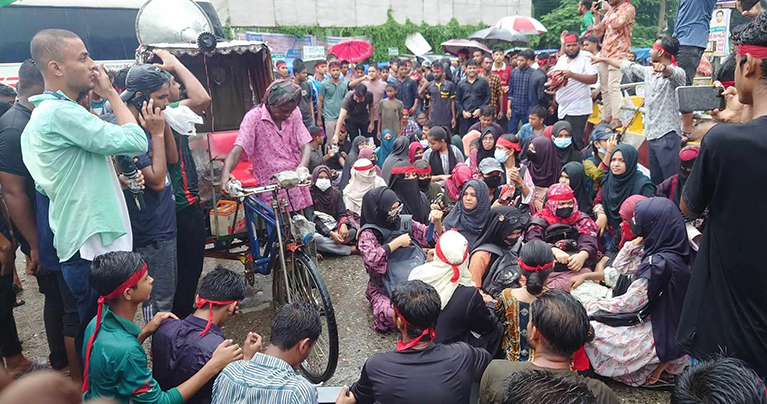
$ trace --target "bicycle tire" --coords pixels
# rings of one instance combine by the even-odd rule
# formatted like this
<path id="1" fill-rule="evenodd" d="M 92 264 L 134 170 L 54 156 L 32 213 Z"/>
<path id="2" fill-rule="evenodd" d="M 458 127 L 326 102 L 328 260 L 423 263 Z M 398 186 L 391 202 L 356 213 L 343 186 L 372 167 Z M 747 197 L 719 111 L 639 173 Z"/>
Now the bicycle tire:
<path id="1" fill-rule="evenodd" d="M 293 292 L 288 298 L 287 288 L 280 264 L 276 265 L 273 274 L 273 294 L 277 308 L 292 301 L 303 301 L 315 305 L 322 315 L 324 329 L 312 351 L 311 355 L 300 366 L 301 371 L 308 380 L 313 383 L 319 383 L 329 380 L 333 375 L 337 367 L 339 350 L 338 333 L 335 314 L 327 287 L 316 265 L 304 252 L 299 250 L 286 257 L 286 267 L 293 270 L 291 275 L 289 272 L 288 281 Z M 307 362 L 319 355 L 324 355 L 327 359 L 327 364 L 322 369 L 317 369 L 307 366 Z M 305 269 L 302 271 L 298 270 L 299 266 Z M 307 290 L 312 292 L 306 293 Z"/>

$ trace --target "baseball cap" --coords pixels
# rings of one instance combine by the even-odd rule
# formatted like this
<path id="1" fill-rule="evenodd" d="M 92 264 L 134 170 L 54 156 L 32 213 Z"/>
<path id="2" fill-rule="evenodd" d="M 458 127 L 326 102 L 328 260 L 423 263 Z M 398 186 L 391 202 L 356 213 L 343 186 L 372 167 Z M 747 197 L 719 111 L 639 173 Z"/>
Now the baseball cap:
<path id="1" fill-rule="evenodd" d="M 495 172 L 503 172 L 503 168 L 500 162 L 494 158 L 490 157 L 486 157 L 480 162 L 478 167 L 480 172 L 484 174 L 489 174 Z"/>
<path id="2" fill-rule="evenodd" d="M 431 61 L 427 59 L 422 62 L 422 66 L 425 67 L 430 68 L 432 65 Z"/>
<path id="3" fill-rule="evenodd" d="M 611 129 L 609 125 L 603 123 L 596 126 L 591 133 L 590 140 L 592 143 L 596 141 L 603 140 L 607 140 L 611 138 L 614 134 L 613 130 Z"/>
<path id="4" fill-rule="evenodd" d="M 167 72 L 151 64 L 134 65 L 128 72 L 126 78 L 126 90 L 120 96 L 123 102 L 127 102 L 135 96 L 138 91 L 148 95 L 150 93 L 156 91 L 170 80 L 170 73 Z"/>

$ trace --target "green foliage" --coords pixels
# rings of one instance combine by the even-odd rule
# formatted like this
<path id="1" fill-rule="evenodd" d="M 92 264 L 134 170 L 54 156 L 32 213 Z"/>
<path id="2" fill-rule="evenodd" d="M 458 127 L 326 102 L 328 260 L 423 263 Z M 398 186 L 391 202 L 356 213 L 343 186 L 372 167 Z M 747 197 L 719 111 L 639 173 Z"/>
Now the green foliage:
<path id="1" fill-rule="evenodd" d="M 232 27 L 231 26 L 231 18 L 228 17 L 226 20 L 225 25 L 222 27 L 225 35 L 226 39 L 231 41 L 235 38 L 234 31 Z"/>

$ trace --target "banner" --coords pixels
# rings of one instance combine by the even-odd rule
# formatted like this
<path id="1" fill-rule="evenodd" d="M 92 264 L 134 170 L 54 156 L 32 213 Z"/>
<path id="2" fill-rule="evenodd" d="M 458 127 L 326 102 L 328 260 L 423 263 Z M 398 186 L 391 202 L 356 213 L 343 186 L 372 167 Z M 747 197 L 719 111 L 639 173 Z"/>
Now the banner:
<path id="1" fill-rule="evenodd" d="M 714 55 L 715 56 L 724 56 L 730 54 L 730 42 L 729 38 L 731 9 L 714 9 L 710 23 L 710 32 L 706 52 Z"/>
<path id="2" fill-rule="evenodd" d="M 289 70 L 292 70 L 292 64 L 294 59 L 299 58 L 310 60 L 320 58 L 319 47 L 324 48 L 323 58 L 332 46 L 342 41 L 350 39 L 360 39 L 365 41 L 372 42 L 370 38 L 362 36 L 350 37 L 334 37 L 332 36 L 320 37 L 312 35 L 308 35 L 298 38 L 291 35 L 285 34 L 250 32 L 245 32 L 243 40 L 265 42 L 271 48 L 271 56 L 273 61 L 284 60 L 288 66 Z M 310 57 L 302 57 L 302 50 L 310 50 Z"/>

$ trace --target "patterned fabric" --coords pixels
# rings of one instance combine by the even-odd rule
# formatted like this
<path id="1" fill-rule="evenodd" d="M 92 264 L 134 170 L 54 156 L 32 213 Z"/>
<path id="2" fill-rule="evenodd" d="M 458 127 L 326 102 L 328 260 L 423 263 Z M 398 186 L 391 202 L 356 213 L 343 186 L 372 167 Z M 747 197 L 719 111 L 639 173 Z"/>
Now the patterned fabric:
<path id="1" fill-rule="evenodd" d="M 292 101 L 299 102 L 302 92 L 300 86 L 291 81 L 283 80 L 277 80 L 268 87 L 264 96 L 263 103 L 272 107 L 276 107 Z"/>
<path id="2" fill-rule="evenodd" d="M 625 75 L 633 75 L 635 79 L 642 79 L 644 83 L 644 102 L 646 110 L 651 112 L 643 116 L 644 129 L 647 140 L 656 140 L 673 131 L 681 134 L 681 122 L 676 93 L 676 88 L 686 84 L 686 73 L 681 67 L 669 66 L 672 71 L 671 75 L 667 77 L 654 73 L 654 68 L 639 65 L 625 60 L 620 68 Z"/>
<path id="3" fill-rule="evenodd" d="M 498 300 L 495 307 L 495 312 L 504 327 L 502 342 L 502 349 L 507 360 L 514 362 L 523 362 L 532 361 L 534 357 L 534 351 L 529 345 L 527 341 L 527 327 L 530 320 L 530 304 L 518 301 L 513 295 L 512 289 L 505 289 Z"/>
<path id="4" fill-rule="evenodd" d="M 549 225 L 559 223 L 571 224 L 580 234 L 584 234 L 592 237 L 596 237 L 599 231 L 598 227 L 593 220 L 589 218 L 580 220 L 581 214 L 578 208 L 577 200 L 573 197 L 574 204 L 573 211 L 570 217 L 565 219 L 559 218 L 556 214 L 558 203 L 555 197 L 574 194 L 571 188 L 564 184 L 558 183 L 549 187 L 547 193 L 548 198 L 544 209 L 537 212 L 534 217 L 543 218 Z"/>
<path id="5" fill-rule="evenodd" d="M 259 403 L 282 404 L 305 403 L 318 403 L 318 396 L 316 388 L 307 380 L 301 376 L 286 362 L 277 358 L 257 352 L 250 361 L 242 360 L 233 362 L 226 366 L 216 379 L 213 388 L 212 404 L 252 404 Z"/>
<path id="6" fill-rule="evenodd" d="M 415 121 L 409 120 L 408 120 L 406 125 L 405 126 L 402 130 L 401 136 L 408 138 L 413 134 L 421 130 L 421 129 Z"/>
<path id="7" fill-rule="evenodd" d="M 601 22 L 593 27 L 595 34 L 599 37 L 603 36 L 603 44 L 601 56 L 605 58 L 614 58 L 625 59 L 631 50 L 632 32 L 636 16 L 636 8 L 627 1 L 615 7 L 606 14 Z"/>
<path id="8" fill-rule="evenodd" d="M 527 114 L 530 108 L 529 91 L 530 78 L 534 69 L 530 67 L 523 69 L 516 68 L 510 73 L 508 98 L 513 103 L 511 104 L 512 112 L 522 114 Z"/>
<path id="9" fill-rule="evenodd" d="M 503 95 L 501 78 L 497 75 L 492 73 L 487 76 L 482 76 L 487 79 L 490 87 L 491 93 L 491 99 L 490 106 L 492 107 L 496 114 L 500 112 L 502 105 L 498 105 L 498 101 Z"/>

